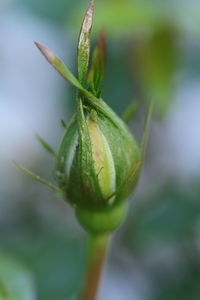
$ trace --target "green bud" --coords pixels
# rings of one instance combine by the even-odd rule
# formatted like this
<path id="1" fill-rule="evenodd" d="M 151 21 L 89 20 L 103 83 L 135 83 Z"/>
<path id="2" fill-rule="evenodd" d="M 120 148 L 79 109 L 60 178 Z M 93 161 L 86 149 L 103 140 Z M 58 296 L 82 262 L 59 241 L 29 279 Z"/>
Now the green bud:
<path id="1" fill-rule="evenodd" d="M 38 48 L 47 60 L 57 71 L 60 75 L 77 89 L 77 102 L 76 111 L 68 127 L 64 126 L 65 131 L 57 153 L 40 137 L 38 139 L 45 149 L 56 157 L 56 164 L 55 177 L 59 187 L 55 187 L 38 176 L 22 167 L 21 169 L 39 181 L 45 184 L 57 193 L 62 194 L 65 199 L 75 208 L 75 212 L 79 222 L 87 231 L 97 234 L 102 234 L 113 231 L 120 225 L 124 217 L 127 203 L 125 201 L 130 194 L 134 191 L 139 175 L 147 141 L 148 131 L 152 110 L 152 105 L 148 111 L 141 146 L 140 148 L 138 144 L 123 120 L 119 118 L 109 106 L 105 103 L 101 97 L 101 83 L 105 69 L 105 33 L 101 33 L 96 47 L 93 54 L 91 64 L 89 63 L 90 55 L 90 38 L 94 9 L 94 0 L 91 0 L 83 21 L 78 43 L 78 79 L 73 75 L 67 67 L 51 50 L 39 43 L 35 43 Z M 130 119 L 130 108 L 126 119 Z M 135 111 L 131 106 L 131 112 Z"/>
<path id="2" fill-rule="evenodd" d="M 65 198 L 72 204 L 81 208 L 93 210 L 110 208 L 122 202 L 132 191 L 135 185 L 139 172 L 140 150 L 134 138 L 122 120 L 117 117 L 113 111 L 111 116 L 106 116 L 98 110 L 92 109 L 86 103 L 83 107 L 81 99 L 78 105 L 77 113 L 73 118 L 62 139 L 58 153 L 56 170 L 57 178 L 60 187 L 64 192 Z"/>

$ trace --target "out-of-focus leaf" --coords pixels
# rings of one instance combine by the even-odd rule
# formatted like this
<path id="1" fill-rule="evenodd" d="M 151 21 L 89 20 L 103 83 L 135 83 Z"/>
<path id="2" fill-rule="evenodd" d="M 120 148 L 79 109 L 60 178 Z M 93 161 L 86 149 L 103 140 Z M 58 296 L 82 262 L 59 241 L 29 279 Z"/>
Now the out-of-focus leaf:
<path id="1" fill-rule="evenodd" d="M 155 28 L 153 32 L 150 36 L 137 41 L 134 46 L 133 56 L 134 64 L 134 69 L 136 78 L 138 78 L 141 89 L 146 96 L 146 98 L 153 97 L 155 101 L 155 106 L 158 112 L 162 114 L 167 110 L 170 105 L 172 98 L 174 86 L 174 79 L 176 72 L 178 64 L 178 57 L 179 59 L 178 53 L 176 29 L 172 25 L 166 24 L 158 24 Z"/>
<path id="2" fill-rule="evenodd" d="M 182 277 L 178 283 L 177 283 L 175 279 L 174 282 L 169 282 L 167 281 L 165 285 L 163 284 L 159 285 L 159 286 L 153 295 L 153 297 L 150 297 L 150 300 L 181 300 L 198 300 L 199 298 L 199 281 L 200 279 L 199 274 L 193 274 L 193 276 L 188 272 L 186 277 L 185 275 L 185 278 L 182 273 L 180 277 Z"/>
<path id="3" fill-rule="evenodd" d="M 136 0 L 132 1 L 128 0 L 102 0 L 100 1 L 96 1 L 95 7 L 97 12 L 98 12 L 95 16 L 95 24 L 94 33 L 99 31 L 103 24 L 109 34 L 118 38 L 123 36 L 124 34 L 128 34 L 132 33 L 134 29 L 149 28 L 154 24 L 156 19 L 159 18 L 159 19 L 165 15 L 165 11 L 163 11 L 163 5 L 158 5 L 158 1 L 146 1 Z M 70 24 L 77 28 L 81 17 L 80 13 L 77 9 L 72 12 L 70 18 Z M 79 4 L 84 6 L 84 0 L 83 3 L 79 1 Z"/>
<path id="4" fill-rule="evenodd" d="M 82 25 L 79 37 L 78 46 L 78 72 L 80 83 L 83 85 L 85 82 L 87 74 L 89 61 L 90 53 L 90 35 L 92 26 L 94 9 L 94 0 L 91 0 L 88 8 L 85 14 Z"/>
<path id="5" fill-rule="evenodd" d="M 22 266 L 12 258 L 6 255 L 2 254 L 0 254 L 0 278 L 1 282 L 0 289 L 0 299 L 3 300 L 34 300 L 36 299 L 35 290 L 33 279 L 30 273 Z M 4 289 L 3 293 L 2 291 L 2 286 Z"/>
<path id="6" fill-rule="evenodd" d="M 34 224 L 25 226 L 19 231 L 1 235 L 1 243 L 0 247 L 5 251 L 11 253 L 26 265 L 28 266 L 34 276 L 35 282 L 37 289 L 37 300 L 53 300 L 57 299 L 62 300 L 71 300 L 73 295 L 77 296 L 84 270 L 84 257 L 86 244 L 84 240 L 79 238 L 72 232 L 70 233 L 66 226 L 62 232 L 55 230 L 56 225 L 51 224 L 45 225 L 46 227 L 39 225 L 35 220 Z M 20 297 L 15 300 L 23 300 L 25 299 Z M 30 300 L 27 296 L 26 300 Z"/>
<path id="7" fill-rule="evenodd" d="M 4 284 L 1 280 L 0 278 L 0 300 L 9 300 L 8 292 L 7 291 Z"/>
<path id="8" fill-rule="evenodd" d="M 138 247 L 139 251 L 147 249 L 156 243 L 165 243 L 174 242 L 179 243 L 189 238 L 193 233 L 197 223 L 199 220 L 200 211 L 199 192 L 196 185 L 191 185 L 191 190 L 187 192 L 181 190 L 172 183 L 166 183 L 166 186 L 161 191 L 154 195 L 149 200 L 149 195 L 145 198 L 143 203 L 138 209 L 133 211 L 130 220 L 129 233 L 127 229 L 127 243 L 135 248 Z"/>
<path id="9" fill-rule="evenodd" d="M 105 46 L 105 35 L 104 31 L 101 31 L 97 45 L 93 53 L 92 62 L 88 77 L 88 85 L 91 91 L 98 97 L 100 96 L 100 90 L 99 86 L 103 78 L 105 71 L 105 51 L 106 53 Z"/>

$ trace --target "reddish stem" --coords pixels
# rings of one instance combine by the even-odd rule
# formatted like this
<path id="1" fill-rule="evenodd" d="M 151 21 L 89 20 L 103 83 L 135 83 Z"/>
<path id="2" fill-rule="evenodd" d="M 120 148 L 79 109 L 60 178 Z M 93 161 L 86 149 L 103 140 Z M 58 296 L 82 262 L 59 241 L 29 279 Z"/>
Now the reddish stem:
<path id="1" fill-rule="evenodd" d="M 101 236 L 91 236 L 90 239 L 89 251 L 87 267 L 86 273 L 84 281 L 84 285 L 80 299 L 81 300 L 96 300 L 100 281 L 104 263 L 106 255 L 107 246 L 108 246 L 109 237 L 108 235 L 105 235 Z"/>

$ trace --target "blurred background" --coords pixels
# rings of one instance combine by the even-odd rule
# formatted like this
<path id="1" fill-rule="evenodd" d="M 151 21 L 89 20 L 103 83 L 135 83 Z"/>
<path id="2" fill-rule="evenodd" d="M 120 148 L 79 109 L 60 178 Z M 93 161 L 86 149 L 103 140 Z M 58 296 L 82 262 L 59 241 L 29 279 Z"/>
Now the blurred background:
<path id="1" fill-rule="evenodd" d="M 152 124 L 146 160 L 138 189 L 130 201 L 128 217 L 123 227 L 115 234 L 99 295 L 99 300 L 195 300 L 200 298 L 200 100 L 200 2 L 196 0 L 171 0 L 167 1 L 149 0 L 96 0 L 92 48 L 97 38 L 99 31 L 103 27 L 107 35 L 107 67 L 105 79 L 102 86 L 104 98 L 120 116 L 134 99 L 140 100 L 138 111 L 130 123 L 131 131 L 140 139 L 147 101 L 152 97 L 156 99 L 156 110 Z M 53 193 L 18 170 L 11 161 L 15 160 L 51 181 L 55 160 L 39 146 L 34 134 L 40 134 L 56 149 L 63 132 L 60 122 L 61 118 L 68 122 L 73 112 L 75 91 L 50 67 L 34 46 L 33 41 L 38 41 L 48 46 L 63 59 L 72 71 L 76 74 L 76 44 L 83 15 L 89 0 L 0 0 L 0 138 L 1 142 L 0 155 L 0 300 L 6 300 L 9 293 L 11 300 L 75 300 L 83 276 L 84 260 L 86 248 L 86 235 L 78 225 L 70 208 L 63 200 L 55 197 Z"/>

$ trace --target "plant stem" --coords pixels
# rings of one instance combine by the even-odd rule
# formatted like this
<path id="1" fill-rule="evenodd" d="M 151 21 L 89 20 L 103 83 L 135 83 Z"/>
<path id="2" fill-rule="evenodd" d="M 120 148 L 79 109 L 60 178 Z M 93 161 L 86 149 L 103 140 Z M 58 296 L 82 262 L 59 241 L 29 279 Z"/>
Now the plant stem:
<path id="1" fill-rule="evenodd" d="M 84 281 L 84 284 L 80 300 L 96 300 L 99 285 L 105 259 L 106 255 L 106 251 L 108 247 L 109 241 L 109 235 L 92 235 L 90 236 L 89 245 L 89 249 L 87 265 L 86 273 Z"/>

